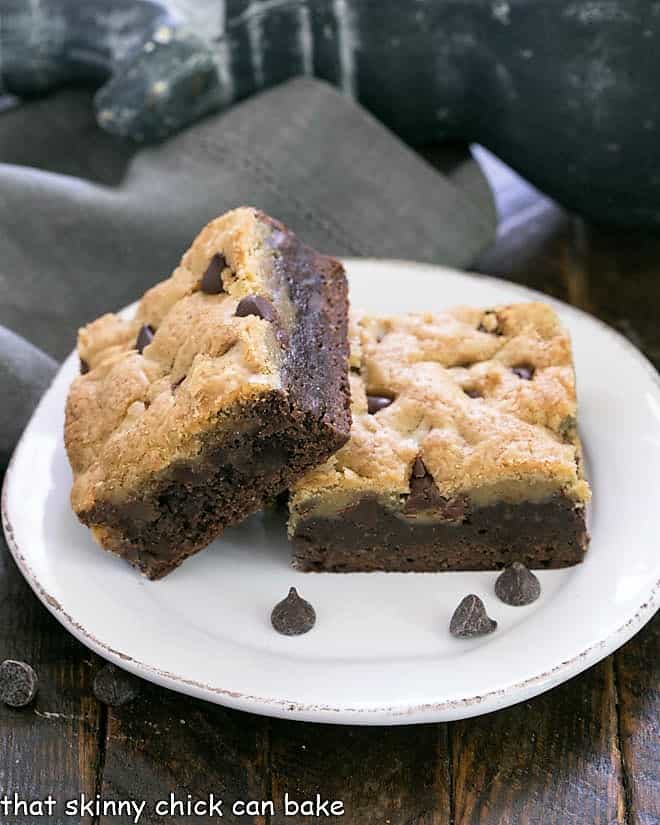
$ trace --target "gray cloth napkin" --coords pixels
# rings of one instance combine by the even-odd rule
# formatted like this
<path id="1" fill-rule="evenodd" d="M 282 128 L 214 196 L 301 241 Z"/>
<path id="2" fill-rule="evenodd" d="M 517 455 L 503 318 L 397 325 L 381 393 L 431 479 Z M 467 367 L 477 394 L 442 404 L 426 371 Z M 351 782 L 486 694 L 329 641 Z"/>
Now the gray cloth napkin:
<path id="1" fill-rule="evenodd" d="M 299 78 L 209 118 L 160 145 L 140 148 L 116 141 L 95 128 L 87 93 L 68 91 L 0 114 L 0 322 L 59 360 L 73 347 L 77 328 L 103 312 L 112 311 L 136 299 L 147 288 L 170 273 L 197 231 L 211 218 L 239 204 L 255 205 L 280 218 L 313 246 L 336 255 L 408 258 L 459 266 L 469 264 L 494 236 L 496 220 L 490 190 L 478 167 L 465 151 L 434 154 L 435 169 L 402 143 L 359 106 L 322 82 Z M 13 334 L 0 334 L 0 374 L 5 402 L 0 406 L 0 451 L 6 455 L 56 366 L 53 360 Z"/>

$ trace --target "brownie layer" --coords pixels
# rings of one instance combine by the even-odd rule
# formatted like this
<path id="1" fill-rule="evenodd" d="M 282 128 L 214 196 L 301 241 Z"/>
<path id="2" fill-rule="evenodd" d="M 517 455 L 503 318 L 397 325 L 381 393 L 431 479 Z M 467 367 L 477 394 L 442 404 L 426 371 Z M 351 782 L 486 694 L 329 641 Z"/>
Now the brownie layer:
<path id="1" fill-rule="evenodd" d="M 301 242 L 278 221 L 263 214 L 262 218 L 274 228 L 269 241 L 277 252 L 275 267 L 279 277 L 283 280 L 296 313 L 296 319 L 286 344 L 282 369 L 282 381 L 290 396 L 292 407 L 307 411 L 318 416 L 324 425 L 335 431 L 336 439 L 332 452 L 348 441 L 351 421 L 348 369 L 348 288 L 341 263 L 336 259 L 322 255 Z"/>
<path id="2" fill-rule="evenodd" d="M 274 392 L 246 410 L 232 411 L 245 431 L 236 433 L 230 438 L 208 439 L 197 460 L 174 464 L 139 495 L 117 504 L 104 501 L 79 516 L 88 526 L 105 525 L 98 536 L 105 548 L 123 557 L 151 579 L 162 578 L 191 555 L 204 548 L 228 526 L 238 523 L 284 489 L 312 463 L 323 461 L 338 442 L 336 433 L 315 416 L 292 408 L 285 393 Z"/>
<path id="3" fill-rule="evenodd" d="M 475 570 L 498 569 L 518 560 L 531 568 L 559 568 L 581 562 L 588 543 L 584 509 L 562 495 L 538 502 L 500 503 L 475 509 L 465 515 L 462 521 L 412 521 L 385 506 L 375 497 L 366 497 L 334 518 L 313 517 L 299 520 L 292 538 L 294 567 L 304 571 L 353 572 L 383 571 L 426 572 L 449 570 Z"/>

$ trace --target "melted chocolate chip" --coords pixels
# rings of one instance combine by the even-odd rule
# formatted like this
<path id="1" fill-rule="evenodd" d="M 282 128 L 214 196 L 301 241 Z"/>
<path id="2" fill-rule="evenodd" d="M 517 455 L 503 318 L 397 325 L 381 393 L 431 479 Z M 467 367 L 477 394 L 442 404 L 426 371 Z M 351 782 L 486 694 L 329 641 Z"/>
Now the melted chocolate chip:
<path id="1" fill-rule="evenodd" d="M 35 698 L 38 687 L 37 675 L 29 664 L 14 660 L 5 660 L 0 666 L 0 700 L 10 707 L 19 708 L 29 705 Z"/>
<path id="2" fill-rule="evenodd" d="M 145 347 L 149 345 L 153 339 L 154 335 L 154 330 L 152 326 L 148 325 L 143 325 L 138 334 L 135 347 L 141 355 Z"/>
<path id="3" fill-rule="evenodd" d="M 532 380 L 535 371 L 533 366 L 524 364 L 512 368 L 512 372 L 516 375 L 523 380 Z"/>
<path id="4" fill-rule="evenodd" d="M 394 399 L 382 396 L 367 395 L 367 403 L 368 413 L 372 415 L 392 404 L 393 400 Z"/>
<path id="5" fill-rule="evenodd" d="M 316 614 L 312 605 L 307 601 L 299 596 L 296 590 L 293 586 L 289 591 L 288 596 L 274 607 L 271 614 L 271 622 L 274 629 L 281 634 L 289 636 L 300 635 L 305 633 L 312 629 L 316 621 Z"/>
<path id="6" fill-rule="evenodd" d="M 100 669 L 94 680 L 93 687 L 94 696 L 102 703 L 112 707 L 118 707 L 126 704 L 136 698 L 140 691 L 140 680 L 134 676 L 109 663 Z"/>
<path id="7" fill-rule="evenodd" d="M 471 398 L 479 398 L 483 397 L 481 392 L 475 388 L 464 388 L 464 393 Z"/>
<path id="8" fill-rule="evenodd" d="M 202 292 L 212 295 L 224 292 L 221 276 L 222 271 L 228 266 L 225 257 L 220 253 L 216 253 L 211 260 L 202 278 L 201 285 Z"/>
<path id="9" fill-rule="evenodd" d="M 412 466 L 412 470 L 411 474 L 413 478 L 422 478 L 427 475 L 427 471 L 423 461 L 421 457 L 417 457 L 414 462 Z"/>
<path id="10" fill-rule="evenodd" d="M 438 490 L 432 477 L 428 472 L 421 458 L 417 457 L 413 464 L 409 481 L 410 491 L 403 512 L 410 517 L 420 512 L 431 510 L 441 510 L 445 502 Z"/>
<path id="11" fill-rule="evenodd" d="M 498 577 L 495 584 L 495 593 L 505 604 L 516 606 L 522 606 L 531 604 L 539 598 L 541 591 L 540 583 L 536 575 L 519 562 L 514 562 L 511 566 L 506 568 Z"/>
<path id="12" fill-rule="evenodd" d="M 239 303 L 236 309 L 235 316 L 240 317 L 254 315 L 267 321 L 273 321 L 275 317 L 275 311 L 270 301 L 263 297 L 258 295 L 251 295 L 243 298 Z"/>
<path id="13" fill-rule="evenodd" d="M 576 419 L 573 415 L 568 415 L 563 418 L 559 425 L 558 432 L 563 441 L 567 443 L 573 443 L 576 437 L 576 430 L 577 424 Z"/>
<path id="14" fill-rule="evenodd" d="M 476 594 L 470 594 L 462 599 L 451 618 L 449 632 L 454 636 L 460 638 L 471 638 L 489 634 L 497 628 L 497 622 L 488 616 L 482 600 Z"/>
<path id="15" fill-rule="evenodd" d="M 79 365 L 80 373 L 83 375 L 88 373 L 90 369 L 88 364 L 84 359 L 80 358 L 80 367 Z"/>

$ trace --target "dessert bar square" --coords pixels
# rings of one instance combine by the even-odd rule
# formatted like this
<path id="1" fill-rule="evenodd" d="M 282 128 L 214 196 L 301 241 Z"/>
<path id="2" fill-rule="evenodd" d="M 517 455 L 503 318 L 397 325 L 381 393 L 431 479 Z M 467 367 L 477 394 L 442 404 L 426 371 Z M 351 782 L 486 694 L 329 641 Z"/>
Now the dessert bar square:
<path id="1" fill-rule="evenodd" d="M 323 465 L 309 471 L 291 490 L 289 530 L 295 567 L 307 571 L 426 571 L 495 569 L 518 561 L 535 568 L 568 566 L 581 561 L 588 543 L 584 509 L 591 493 L 583 474 L 580 443 L 577 435 L 575 378 L 569 337 L 553 310 L 541 302 L 479 309 L 461 307 L 443 313 L 379 317 L 355 317 L 351 324 L 351 383 L 353 422 L 350 441 Z"/>
<path id="2" fill-rule="evenodd" d="M 309 468 L 322 462 L 347 441 L 350 427 L 347 324 L 347 284 L 341 263 L 308 248 L 280 223 L 253 208 L 240 208 L 215 219 L 203 229 L 170 277 L 146 292 L 132 321 L 108 313 L 79 331 L 78 343 L 82 374 L 72 383 L 66 407 L 65 441 L 74 476 L 71 498 L 74 511 L 103 547 L 118 554 L 151 578 L 160 578 L 219 535 L 227 525 L 235 524 L 289 486 Z"/>

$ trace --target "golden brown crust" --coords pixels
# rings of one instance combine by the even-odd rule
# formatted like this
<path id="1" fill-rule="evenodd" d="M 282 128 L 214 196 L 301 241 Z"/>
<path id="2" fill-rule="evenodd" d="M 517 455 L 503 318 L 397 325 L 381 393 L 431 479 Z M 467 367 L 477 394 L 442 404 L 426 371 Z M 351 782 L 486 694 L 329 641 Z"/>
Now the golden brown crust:
<path id="1" fill-rule="evenodd" d="M 570 340 L 554 311 L 542 302 L 497 307 L 489 310 L 461 307 L 442 313 L 384 317 L 354 316 L 351 325 L 351 381 L 353 422 L 350 441 L 323 465 L 308 472 L 293 488 L 291 532 L 301 514 L 328 515 L 367 492 L 396 504 L 410 493 L 410 477 L 415 458 L 420 457 L 442 496 L 448 500 L 465 495 L 475 507 L 498 501 L 539 500 L 560 492 L 578 505 L 587 501 L 590 494 L 580 468 L 580 448 L 576 430 L 576 394 Z M 374 414 L 367 413 L 367 395 L 394 397 L 393 403 Z"/>

